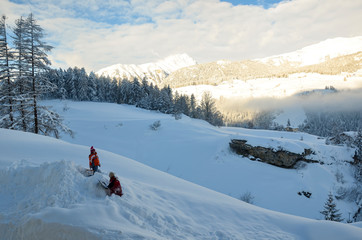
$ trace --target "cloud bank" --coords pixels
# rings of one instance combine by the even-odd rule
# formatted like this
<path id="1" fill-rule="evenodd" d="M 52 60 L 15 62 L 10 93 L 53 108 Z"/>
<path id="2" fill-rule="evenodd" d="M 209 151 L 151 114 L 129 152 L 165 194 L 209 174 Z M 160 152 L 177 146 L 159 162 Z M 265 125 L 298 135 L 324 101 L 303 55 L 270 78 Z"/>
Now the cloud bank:
<path id="1" fill-rule="evenodd" d="M 60 0 L 18 0 L 14 3 L 8 0 L 1 0 L 1 13 L 7 15 L 9 25 L 13 25 L 15 19 L 33 12 L 39 23 L 45 30 L 47 34 L 47 42 L 55 47 L 50 56 L 54 67 L 85 67 L 87 71 L 96 71 L 104 67 L 117 63 L 130 64 L 139 64 L 156 61 L 173 54 L 186 53 L 200 63 L 215 61 L 223 59 L 232 60 L 240 60 L 264 57 L 296 50 L 329 38 L 340 37 L 350 37 L 362 35 L 362 2 L 353 0 L 300 0 L 284 1 L 268 9 L 259 6 L 245 5 L 235 5 L 217 0 L 176 0 L 172 1 L 158 0 L 153 1 L 139 0 L 105 0 L 101 1 L 93 0 L 80 1 Z"/>

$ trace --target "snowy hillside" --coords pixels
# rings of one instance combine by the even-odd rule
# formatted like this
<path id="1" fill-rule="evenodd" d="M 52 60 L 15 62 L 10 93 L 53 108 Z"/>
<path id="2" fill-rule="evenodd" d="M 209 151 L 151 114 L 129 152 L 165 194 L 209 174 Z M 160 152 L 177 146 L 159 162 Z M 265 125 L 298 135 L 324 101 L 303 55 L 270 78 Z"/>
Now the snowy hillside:
<path id="1" fill-rule="evenodd" d="M 269 208 L 275 206 L 286 211 L 293 207 L 298 212 L 309 211 L 316 202 L 320 210 L 328 191 L 336 187 L 332 175 L 335 168 L 330 165 L 311 165 L 299 170 L 286 170 L 241 158 L 227 151 L 227 142 L 230 136 L 245 137 L 252 143 L 280 145 L 288 149 L 298 151 L 306 145 L 313 145 L 318 152 L 316 157 L 324 155 L 324 161 L 334 161 L 327 153 L 333 150 L 333 155 L 348 159 L 350 153 L 343 148 L 325 146 L 313 136 L 304 135 L 306 141 L 302 143 L 297 140 L 300 136 L 285 133 L 282 140 L 279 133 L 239 129 L 215 128 L 201 121 L 184 118 L 177 121 L 166 115 L 146 111 L 128 106 L 84 102 L 80 103 L 51 101 L 56 109 L 63 109 L 66 120 L 77 133 L 71 143 L 29 133 L 0 129 L 1 162 L 0 179 L 0 229 L 2 239 L 146 239 L 352 239 L 360 239 L 362 231 L 358 224 L 347 224 L 314 220 L 288 215 L 263 209 L 186 181 L 138 163 L 143 161 L 150 165 L 157 165 L 175 175 L 228 191 L 234 188 L 251 191 L 257 204 L 269 203 Z M 117 196 L 106 197 L 102 189 L 97 186 L 97 179 L 105 177 L 110 170 L 118 175 L 125 194 L 121 199 Z M 95 146 L 101 159 L 102 173 L 89 178 L 80 174 L 79 169 L 88 165 L 89 144 Z M 161 128 L 157 131 L 150 130 L 148 125 L 156 119 L 161 120 Z M 312 199 L 299 196 L 295 192 L 304 189 L 313 192 Z M 290 206 L 289 201 L 297 201 L 295 206 Z M 125 156 L 134 155 L 133 160 Z M 344 172 L 343 164 L 338 167 Z M 350 181 L 346 174 L 346 182 Z"/>
<path id="2" fill-rule="evenodd" d="M 172 72 L 184 67 L 186 67 L 197 64 L 194 60 L 186 54 L 178 54 L 166 58 L 155 63 L 149 63 L 138 65 L 132 64 L 128 65 L 124 64 L 119 64 L 113 65 L 109 67 L 104 68 L 96 72 L 97 75 L 102 76 L 110 76 L 111 78 L 116 77 L 114 78 L 133 80 L 135 77 L 141 80 L 145 78 L 155 84 L 161 83 L 164 78 Z"/>
<path id="3" fill-rule="evenodd" d="M 293 74 L 287 77 L 263 78 L 247 80 L 235 80 L 231 82 L 224 82 L 216 86 L 212 85 L 201 85 L 176 88 L 175 90 L 182 94 L 186 94 L 190 95 L 193 93 L 200 100 L 202 95 L 205 92 L 210 92 L 215 99 L 220 99 L 221 97 L 228 98 L 234 98 L 239 97 L 244 99 L 253 98 L 279 98 L 288 97 L 307 91 L 318 89 L 323 89 L 327 86 L 332 86 L 339 90 L 354 89 L 362 88 L 362 70 L 353 74 L 346 73 L 339 75 L 324 75 L 316 73 L 301 73 Z"/>
<path id="4" fill-rule="evenodd" d="M 259 61 L 279 66 L 285 64 L 290 64 L 294 66 L 301 66 L 317 64 L 323 62 L 327 59 L 329 59 L 362 51 L 362 35 L 357 37 L 347 38 L 339 38 L 329 39 L 313 45 L 308 46 L 296 51 L 275 56 L 259 59 L 257 60 Z"/>
<path id="5" fill-rule="evenodd" d="M 341 187 L 348 188 L 354 183 L 348 162 L 353 160 L 354 149 L 338 146 L 325 145 L 325 140 L 314 136 L 302 133 L 277 132 L 236 128 L 216 128 L 203 121 L 188 118 L 184 116 L 181 120 L 176 121 L 172 116 L 148 111 L 125 105 L 99 103 L 50 101 L 49 105 L 54 105 L 55 110 L 65 117 L 65 121 L 75 132 L 75 139 L 64 135 L 63 140 L 76 144 L 91 146 L 124 156 L 186 180 L 222 193 L 238 198 L 249 191 L 254 198 L 254 205 L 277 211 L 319 220 L 323 217 L 319 212 L 322 208 L 329 191 L 336 193 Z M 325 164 L 308 164 L 303 168 L 295 170 L 287 170 L 247 159 L 236 155 L 230 151 L 229 143 L 232 138 L 239 138 L 247 140 L 250 144 L 287 150 L 300 153 L 307 149 L 312 149 L 315 153 L 311 158 Z M 357 210 L 355 204 L 351 202 L 339 201 L 338 204 L 346 219 L 349 212 L 353 213 Z M 340 172 L 344 175 L 345 183 L 341 185 L 336 178 L 336 172 Z M 298 195 L 301 190 L 310 192 L 314 195 L 309 199 Z M 151 130 L 150 125 L 159 120 L 162 126 L 156 131 Z M 82 156 L 82 162 L 86 165 L 86 156 Z M 107 161 L 107 157 L 101 156 L 101 160 Z"/>
<path id="6" fill-rule="evenodd" d="M 181 94 L 189 95 L 194 94 L 196 98 L 200 100 L 204 92 L 210 92 L 218 102 L 218 109 L 224 114 L 234 117 L 242 114 L 246 111 L 275 111 L 276 115 L 275 123 L 286 126 L 287 120 L 292 120 L 292 126 L 297 127 L 304 122 L 305 116 L 304 107 L 311 103 L 309 99 L 298 97 L 301 93 L 320 91 L 332 87 L 340 91 L 355 91 L 360 93 L 362 88 L 362 36 L 352 38 L 339 38 L 327 40 L 315 45 L 309 46 L 297 51 L 277 56 L 246 62 L 230 62 L 224 61 L 199 67 L 185 68 L 172 73 L 166 80 L 181 86 L 173 89 Z M 317 105 L 322 102 L 329 103 L 338 102 L 340 106 L 359 106 L 358 102 L 351 105 L 349 100 L 351 93 L 344 94 L 335 94 L 335 99 L 331 95 L 330 99 L 317 100 Z M 200 77 L 196 74 L 201 69 L 205 74 Z M 201 84 L 184 84 L 188 82 L 196 82 Z M 206 72 L 212 72 L 209 76 L 205 77 Z"/>

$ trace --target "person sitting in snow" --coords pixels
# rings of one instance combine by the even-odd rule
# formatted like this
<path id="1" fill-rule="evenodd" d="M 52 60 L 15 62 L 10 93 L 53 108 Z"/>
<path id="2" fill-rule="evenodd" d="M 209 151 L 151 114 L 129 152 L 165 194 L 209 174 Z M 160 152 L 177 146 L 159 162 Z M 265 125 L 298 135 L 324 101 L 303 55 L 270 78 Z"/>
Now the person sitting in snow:
<path id="1" fill-rule="evenodd" d="M 110 178 L 107 191 L 107 195 L 110 196 L 113 194 L 115 194 L 121 197 L 123 195 L 122 190 L 121 184 L 120 183 L 118 179 L 116 178 L 114 173 L 112 172 L 110 172 L 109 175 Z"/>
<path id="2" fill-rule="evenodd" d="M 90 149 L 91 152 L 89 156 L 89 166 L 93 171 L 93 175 L 97 170 L 98 172 L 98 167 L 102 166 L 100 164 L 99 158 L 96 151 L 95 150 L 93 146 Z"/>

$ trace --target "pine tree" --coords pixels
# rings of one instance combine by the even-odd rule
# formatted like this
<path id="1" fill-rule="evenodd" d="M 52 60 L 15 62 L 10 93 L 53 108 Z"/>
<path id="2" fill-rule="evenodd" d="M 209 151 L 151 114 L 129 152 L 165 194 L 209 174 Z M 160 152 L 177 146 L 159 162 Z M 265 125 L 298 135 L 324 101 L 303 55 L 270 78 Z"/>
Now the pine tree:
<path id="1" fill-rule="evenodd" d="M 0 20 L 0 127 L 9 128 L 13 128 L 14 122 L 14 105 L 13 107 L 15 95 L 13 90 L 14 86 L 13 82 L 11 79 L 11 75 L 12 69 L 10 63 L 13 57 L 8 46 L 6 26 L 6 18 L 4 14 Z"/>
<path id="2" fill-rule="evenodd" d="M 223 122 L 221 113 L 216 109 L 215 100 L 214 100 L 209 92 L 205 92 L 202 97 L 200 107 L 202 115 L 202 119 L 206 120 L 206 121 L 215 126 L 219 126 L 223 125 Z"/>
<path id="3" fill-rule="evenodd" d="M 31 84 L 32 104 L 33 103 L 32 109 L 33 115 L 33 132 L 37 134 L 42 131 L 41 127 L 49 128 L 40 124 L 45 123 L 39 119 L 39 110 L 47 111 L 47 108 L 40 108 L 38 104 L 38 100 L 41 95 L 45 92 L 49 91 L 55 87 L 46 80 L 47 79 L 42 78 L 42 72 L 48 70 L 48 65 L 51 64 L 48 58 L 46 53 L 50 51 L 53 47 L 49 45 L 42 41 L 42 39 L 44 36 L 44 30 L 37 23 L 31 12 L 26 20 L 26 35 L 27 33 L 26 49 L 27 53 L 26 57 L 31 70 L 30 74 Z M 43 116 L 45 114 L 40 114 Z"/>
<path id="4" fill-rule="evenodd" d="M 163 88 L 159 91 L 158 98 L 156 101 L 157 109 L 155 110 L 158 110 L 163 113 L 170 114 L 168 113 L 173 113 L 174 110 L 173 101 L 172 91 L 170 87 L 169 86 Z"/>
<path id="5" fill-rule="evenodd" d="M 109 87 L 110 85 L 109 98 L 109 102 L 113 103 L 117 103 L 118 97 L 118 88 L 117 79 L 115 78 L 111 79 L 113 80 L 109 79 L 110 82 Z"/>
<path id="6" fill-rule="evenodd" d="M 45 135 L 52 135 L 58 138 L 60 130 L 72 136 L 72 131 L 62 123 L 63 119 L 55 112 L 44 106 L 39 106 L 38 101 L 42 95 L 53 91 L 57 87 L 48 80 L 49 74 L 45 74 L 49 69 L 50 62 L 45 54 L 53 48 L 41 40 L 44 36 L 43 30 L 36 22 L 36 21 L 31 13 L 25 21 L 23 18 L 16 20 L 15 24 L 13 40 L 15 51 L 14 65 L 15 83 L 15 88 L 17 104 L 16 107 L 19 112 L 16 122 L 19 130 L 35 132 L 37 134 L 41 133 Z"/>
<path id="7" fill-rule="evenodd" d="M 130 81 L 126 79 L 123 79 L 120 85 L 119 90 L 119 103 L 126 104 L 131 104 L 132 100 L 131 99 L 131 92 L 132 86 Z"/>
<path id="8" fill-rule="evenodd" d="M 27 55 L 26 46 L 27 42 L 26 25 L 26 21 L 21 17 L 15 21 L 15 26 L 13 29 L 13 36 L 12 36 L 14 48 L 14 59 L 12 64 L 14 72 L 14 86 L 13 90 L 16 94 L 16 102 L 14 103 L 16 110 L 18 113 L 14 122 L 14 129 L 21 130 L 26 132 L 30 128 L 29 123 L 31 121 L 30 116 L 31 112 L 29 110 L 31 103 L 32 98 L 30 92 L 31 91 L 30 74 L 29 75 L 30 69 L 29 63 L 27 60 Z"/>
<path id="9" fill-rule="evenodd" d="M 81 101 L 89 101 L 88 88 L 89 90 L 88 78 L 84 68 L 80 68 L 82 69 L 76 69 L 79 70 L 75 73 L 77 73 L 78 85 L 78 99 Z"/>
<path id="10" fill-rule="evenodd" d="M 88 77 L 88 92 L 89 100 L 91 101 L 95 101 L 95 102 L 99 101 L 97 94 L 97 78 L 94 72 L 91 72 Z"/>
<path id="11" fill-rule="evenodd" d="M 330 221 L 342 222 L 343 220 L 343 218 L 341 218 L 341 214 L 337 212 L 339 212 L 340 211 L 336 208 L 336 204 L 334 202 L 333 194 L 329 193 L 327 201 L 326 201 L 324 206 L 324 210 L 320 212 L 320 213 L 324 215 L 324 219 Z"/>
<path id="12" fill-rule="evenodd" d="M 198 117 L 196 111 L 197 106 L 196 99 L 194 94 L 192 94 L 190 98 L 190 117 L 192 118 L 196 118 Z"/>
<path id="13" fill-rule="evenodd" d="M 357 135 L 354 141 L 354 144 L 356 148 L 354 159 L 355 171 L 354 176 L 355 174 L 355 178 L 359 184 L 360 183 L 362 182 L 362 130 L 360 127 L 357 132 Z"/>

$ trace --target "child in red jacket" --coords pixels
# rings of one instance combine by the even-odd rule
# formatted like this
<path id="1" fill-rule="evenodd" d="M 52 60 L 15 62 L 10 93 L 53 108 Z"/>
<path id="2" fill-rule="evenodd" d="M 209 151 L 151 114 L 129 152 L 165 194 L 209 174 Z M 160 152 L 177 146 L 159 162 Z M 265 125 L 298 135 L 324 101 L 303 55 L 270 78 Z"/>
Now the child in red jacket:
<path id="1" fill-rule="evenodd" d="M 115 176 L 113 172 L 110 172 L 109 175 L 110 178 L 107 191 L 107 195 L 110 196 L 114 193 L 115 194 L 121 197 L 123 195 L 122 190 L 122 189 L 121 185 L 119 181 Z"/>

